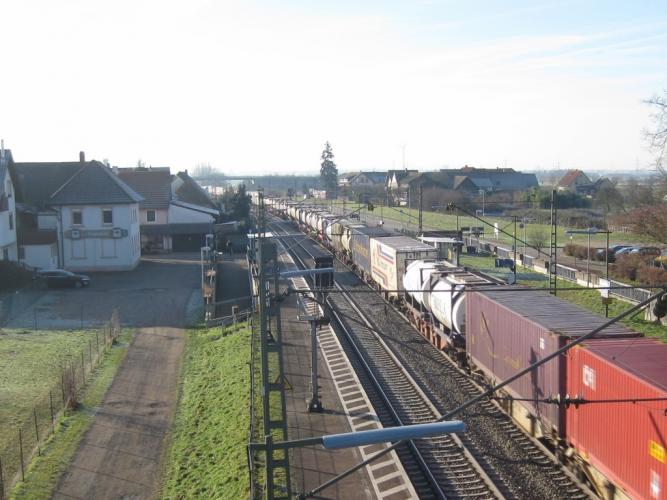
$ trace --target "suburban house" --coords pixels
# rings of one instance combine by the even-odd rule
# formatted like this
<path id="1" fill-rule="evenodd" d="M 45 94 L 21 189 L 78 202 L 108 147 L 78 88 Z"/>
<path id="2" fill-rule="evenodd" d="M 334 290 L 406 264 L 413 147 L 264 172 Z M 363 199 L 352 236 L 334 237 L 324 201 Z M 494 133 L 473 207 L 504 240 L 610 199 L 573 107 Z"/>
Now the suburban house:
<path id="1" fill-rule="evenodd" d="M 407 194 L 409 190 L 409 185 L 410 181 L 419 175 L 418 170 L 402 169 L 400 170 L 389 170 L 386 177 L 385 184 L 388 200 L 391 204 L 398 205 L 405 204 L 407 201 Z"/>
<path id="2" fill-rule="evenodd" d="M 349 179 L 347 185 L 352 188 L 364 187 L 366 188 L 380 186 L 384 186 L 386 182 L 387 172 L 374 172 L 366 171 L 364 172 L 360 172 L 356 175 Z"/>
<path id="3" fill-rule="evenodd" d="M 141 239 L 141 248 L 143 253 L 153 253 L 170 252 L 172 248 L 172 237 L 169 228 L 169 212 L 172 199 L 171 184 L 171 175 L 168 167 L 154 168 L 130 168 L 114 169 L 120 179 L 144 198 L 139 204 L 139 215 Z"/>
<path id="4" fill-rule="evenodd" d="M 602 177 L 593 182 L 583 171 L 577 169 L 573 169 L 566 172 L 566 174 L 561 178 L 557 184 L 557 191 L 570 192 L 581 195 L 588 196 L 595 195 L 599 190 L 614 188 L 614 184 L 606 177 Z"/>
<path id="5" fill-rule="evenodd" d="M 110 168 L 98 161 L 86 161 L 82 151 L 78 162 L 50 162 L 30 163 L 14 162 L 12 168 L 17 186 L 17 209 L 20 213 L 18 230 L 19 252 L 23 264 L 36 268 L 48 268 L 59 267 L 76 271 L 96 271 L 129 270 L 137 266 L 140 259 L 139 203 L 144 199 L 113 173 Z"/>
<path id="6" fill-rule="evenodd" d="M 486 192 L 518 192 L 528 190 L 539 186 L 537 178 L 535 174 L 518 172 L 511 168 L 500 168 L 492 169 L 471 167 L 467 165 L 459 169 L 441 169 L 440 172 L 450 175 L 455 181 L 453 184 L 453 189 L 461 191 L 465 190 L 467 191 L 482 190 Z M 470 182 L 466 181 L 467 178 Z"/>
<path id="7" fill-rule="evenodd" d="M 4 144 L 0 142 L 0 260 L 6 260 L 17 261 L 18 257 L 17 236 L 16 225 L 17 227 L 15 199 L 15 191 L 10 169 L 12 162 L 12 158 L 11 151 L 4 149 Z"/>
<path id="8" fill-rule="evenodd" d="M 144 253 L 158 253 L 174 251 L 198 251 L 205 243 L 205 235 L 213 232 L 213 225 L 221 212 L 211 199 L 207 191 L 188 175 L 187 171 L 171 175 L 169 167 L 147 168 L 116 168 L 117 175 L 134 190 L 142 196 L 143 200 L 140 204 L 140 218 L 141 248 Z"/>
<path id="9" fill-rule="evenodd" d="M 349 186 L 350 181 L 360 173 L 358 172 L 349 172 L 338 175 L 338 186 L 342 188 L 342 187 L 346 187 Z"/>

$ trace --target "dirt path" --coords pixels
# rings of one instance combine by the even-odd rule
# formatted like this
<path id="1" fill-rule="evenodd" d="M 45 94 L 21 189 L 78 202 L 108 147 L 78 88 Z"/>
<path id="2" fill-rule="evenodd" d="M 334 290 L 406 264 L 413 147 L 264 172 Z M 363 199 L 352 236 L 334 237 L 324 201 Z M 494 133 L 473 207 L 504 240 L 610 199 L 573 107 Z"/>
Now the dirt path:
<path id="1" fill-rule="evenodd" d="M 170 425 L 177 398 L 177 387 L 180 361 L 185 342 L 185 335 L 183 329 L 166 327 L 139 329 L 115 378 L 105 397 L 92 425 L 83 439 L 68 470 L 61 479 L 53 498 L 58 499 L 139 499 L 150 498 L 154 489 L 164 437 Z"/>

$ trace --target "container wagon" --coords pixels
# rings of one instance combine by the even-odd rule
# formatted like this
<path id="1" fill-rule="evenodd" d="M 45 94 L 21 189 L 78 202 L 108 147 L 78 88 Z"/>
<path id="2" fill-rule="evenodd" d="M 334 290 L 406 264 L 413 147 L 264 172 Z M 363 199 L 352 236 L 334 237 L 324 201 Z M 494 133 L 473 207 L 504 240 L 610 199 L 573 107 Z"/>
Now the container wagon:
<path id="1" fill-rule="evenodd" d="M 322 247 L 316 242 L 307 238 L 305 238 L 298 243 L 302 250 L 299 254 L 308 268 L 310 269 L 333 268 L 333 257 L 332 253 Z M 331 273 L 321 274 L 316 274 L 311 281 L 318 288 L 329 288 L 333 286 L 333 270 Z"/>
<path id="2" fill-rule="evenodd" d="M 466 300 L 466 350 L 469 366 L 492 384 L 505 380 L 534 363 L 566 345 L 570 339 L 575 339 L 604 324 L 606 319 L 542 291 L 534 290 L 529 291 L 500 289 L 496 291 L 480 291 L 468 294 Z M 505 409 L 533 436 L 540 437 L 559 443 L 566 436 L 565 406 L 545 402 L 545 398 L 564 398 L 567 393 L 567 377 L 566 356 L 560 356 L 542 365 L 536 370 L 518 379 L 504 389 L 511 398 L 522 399 L 507 404 Z M 599 338 L 637 338 L 640 334 L 616 323 L 599 333 Z"/>

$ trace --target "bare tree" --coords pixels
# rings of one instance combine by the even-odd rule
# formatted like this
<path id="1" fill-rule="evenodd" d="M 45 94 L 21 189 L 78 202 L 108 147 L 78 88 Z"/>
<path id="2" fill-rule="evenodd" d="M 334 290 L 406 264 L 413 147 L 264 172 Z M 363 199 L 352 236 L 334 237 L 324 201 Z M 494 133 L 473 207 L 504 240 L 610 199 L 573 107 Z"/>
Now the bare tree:
<path id="1" fill-rule="evenodd" d="M 667 90 L 663 90 L 663 95 L 655 95 L 644 102 L 650 106 L 653 110 L 651 117 L 654 125 L 653 129 L 645 130 L 644 134 L 650 150 L 655 156 L 655 166 L 657 170 L 664 178 L 667 177 L 667 172 L 664 163 L 667 152 Z"/>
<path id="2" fill-rule="evenodd" d="M 549 240 L 549 233 L 545 226 L 540 225 L 534 226 L 528 231 L 527 238 L 527 242 L 531 247 L 535 248 L 539 251 L 546 247 Z"/>

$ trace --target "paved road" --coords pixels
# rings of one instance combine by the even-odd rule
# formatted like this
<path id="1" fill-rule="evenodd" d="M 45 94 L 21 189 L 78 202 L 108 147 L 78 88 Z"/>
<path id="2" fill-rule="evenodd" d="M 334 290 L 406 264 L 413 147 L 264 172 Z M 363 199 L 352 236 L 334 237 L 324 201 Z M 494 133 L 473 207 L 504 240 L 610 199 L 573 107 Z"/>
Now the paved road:
<path id="1" fill-rule="evenodd" d="M 164 258 L 145 260 L 135 272 L 95 276 L 95 285 L 106 292 L 110 300 L 120 300 L 123 323 L 139 327 L 124 360 L 95 417 L 92 425 L 82 440 L 68 469 L 61 478 L 53 499 L 149 499 L 155 490 L 164 438 L 171 423 L 177 399 L 177 389 L 180 364 L 185 342 L 184 330 L 187 307 L 193 294 L 198 293 L 200 280 L 198 255 L 173 255 Z"/>

